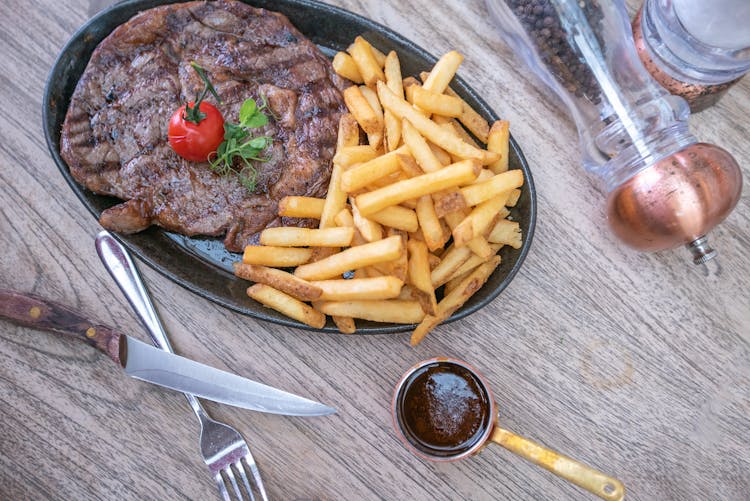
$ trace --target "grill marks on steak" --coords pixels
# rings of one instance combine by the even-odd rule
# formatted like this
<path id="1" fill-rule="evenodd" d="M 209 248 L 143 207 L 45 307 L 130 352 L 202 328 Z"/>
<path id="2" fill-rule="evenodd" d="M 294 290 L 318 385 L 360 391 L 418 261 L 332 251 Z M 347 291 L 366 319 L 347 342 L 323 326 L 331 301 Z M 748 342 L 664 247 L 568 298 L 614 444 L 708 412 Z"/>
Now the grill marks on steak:
<path id="1" fill-rule="evenodd" d="M 345 108 L 339 89 L 345 85 L 319 50 L 290 24 L 286 16 L 233 1 L 181 3 L 149 9 L 120 26 L 97 47 L 72 97 L 61 136 L 61 152 L 76 180 L 95 193 L 111 195 L 127 201 L 103 212 L 99 220 L 105 228 L 127 233 L 140 231 L 153 224 L 187 235 L 225 236 L 225 247 L 238 252 L 265 227 L 282 224 L 277 215 L 277 200 L 286 195 L 324 196 L 330 176 L 330 164 L 335 146 L 338 121 Z M 184 102 L 194 99 L 203 84 L 189 64 L 193 60 L 205 69 L 224 102 L 219 106 L 226 120 L 237 122 L 241 103 L 249 97 L 265 96 L 273 114 L 268 125 L 255 133 L 274 136 L 273 147 L 266 153 L 270 161 L 256 164 L 258 183 L 255 193 L 249 193 L 233 176 L 219 177 L 204 163 L 187 162 L 175 154 L 167 144 L 167 126 L 170 115 Z M 284 223 L 304 225 L 310 221 L 285 219 Z"/>

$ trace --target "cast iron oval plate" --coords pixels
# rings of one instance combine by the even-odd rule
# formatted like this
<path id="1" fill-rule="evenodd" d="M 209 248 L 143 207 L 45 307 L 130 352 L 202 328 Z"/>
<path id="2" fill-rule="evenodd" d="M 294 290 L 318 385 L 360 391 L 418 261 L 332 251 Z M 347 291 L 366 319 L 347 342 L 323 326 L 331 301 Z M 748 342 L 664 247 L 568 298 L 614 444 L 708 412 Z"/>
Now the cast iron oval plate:
<path id="1" fill-rule="evenodd" d="M 240 255 L 226 252 L 220 239 L 189 238 L 153 227 L 136 235 L 115 235 L 129 250 L 150 266 L 171 280 L 193 292 L 232 310 L 260 319 L 288 326 L 316 330 L 280 314 L 248 298 L 245 292 L 249 282 L 236 278 L 231 271 L 231 263 L 240 259 Z M 76 183 L 59 153 L 60 133 L 71 95 L 95 48 L 107 35 L 138 12 L 170 2 L 166 0 L 130 0 L 115 5 L 92 18 L 76 32 L 60 53 L 49 75 L 43 102 L 43 127 L 51 155 L 71 188 L 97 220 L 102 211 L 118 203 L 114 198 L 96 195 Z M 417 74 L 432 67 L 436 58 L 391 30 L 372 21 L 339 8 L 308 0 L 250 0 L 245 3 L 284 13 L 296 27 L 331 57 L 339 50 L 344 50 L 357 35 L 362 35 L 382 51 L 397 50 L 404 76 Z M 533 237 L 536 213 L 536 199 L 532 177 L 521 151 L 511 137 L 510 168 L 523 170 L 526 179 L 521 198 L 511 212 L 513 219 L 521 224 L 525 244 L 518 250 L 505 246 L 501 250 L 502 263 L 489 280 L 449 321 L 454 321 L 471 314 L 491 301 L 509 284 L 519 269 L 527 253 Z M 460 77 L 451 85 L 469 104 L 489 121 L 499 118 Z M 359 333 L 377 334 L 410 331 L 414 326 L 357 321 Z M 338 332 L 330 320 L 322 332 Z"/>

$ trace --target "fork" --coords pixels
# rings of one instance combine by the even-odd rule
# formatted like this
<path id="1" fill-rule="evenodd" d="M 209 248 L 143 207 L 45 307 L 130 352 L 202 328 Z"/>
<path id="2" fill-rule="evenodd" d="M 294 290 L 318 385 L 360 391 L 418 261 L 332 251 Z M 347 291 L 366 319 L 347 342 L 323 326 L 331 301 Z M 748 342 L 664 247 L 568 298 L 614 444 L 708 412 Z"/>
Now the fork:
<path id="1" fill-rule="evenodd" d="M 245 440 L 237 430 L 230 426 L 212 419 L 197 398 L 192 394 L 184 393 L 201 426 L 200 437 L 200 445 L 202 457 L 215 481 L 223 500 L 231 501 L 230 490 L 234 493 L 237 499 L 241 501 L 245 499 L 255 500 L 252 483 L 263 501 L 267 501 L 267 495 L 256 463 Z M 174 352 L 165 330 L 140 276 L 127 250 L 106 231 L 101 231 L 96 238 L 96 248 L 100 258 L 145 327 L 156 346 L 168 352 Z"/>

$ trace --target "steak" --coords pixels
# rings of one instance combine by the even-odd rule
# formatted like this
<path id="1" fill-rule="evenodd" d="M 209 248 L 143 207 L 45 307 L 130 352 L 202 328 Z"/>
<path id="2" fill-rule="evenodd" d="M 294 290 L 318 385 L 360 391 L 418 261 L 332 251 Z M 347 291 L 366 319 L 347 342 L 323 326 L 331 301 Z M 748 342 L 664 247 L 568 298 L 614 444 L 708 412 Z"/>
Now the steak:
<path id="1" fill-rule="evenodd" d="M 72 96 L 62 131 L 61 152 L 74 178 L 93 193 L 115 196 L 126 201 L 104 211 L 99 218 L 103 227 L 117 232 L 134 233 L 155 225 L 186 235 L 225 236 L 224 243 L 229 251 L 241 251 L 246 244 L 257 243 L 257 235 L 264 227 L 283 225 L 311 226 L 312 221 L 277 217 L 278 200 L 287 195 L 325 196 L 329 180 L 339 118 L 346 110 L 340 90 L 347 84 L 335 74 L 328 59 L 281 14 L 251 7 L 239 1 L 222 0 L 214 2 L 193 2 L 163 6 L 144 11 L 114 30 L 95 50 Z M 207 163 L 188 162 L 177 155 L 166 142 L 169 118 L 180 105 L 195 98 L 204 85 L 190 65 L 192 60 L 204 68 L 223 102 L 217 105 L 227 121 L 238 122 L 239 109 L 245 98 L 266 99 L 272 115 L 267 125 L 252 132 L 273 137 L 273 144 L 262 154 L 270 160 L 254 163 L 258 174 L 254 192 L 242 186 L 235 175 L 221 176 L 211 171 Z"/>

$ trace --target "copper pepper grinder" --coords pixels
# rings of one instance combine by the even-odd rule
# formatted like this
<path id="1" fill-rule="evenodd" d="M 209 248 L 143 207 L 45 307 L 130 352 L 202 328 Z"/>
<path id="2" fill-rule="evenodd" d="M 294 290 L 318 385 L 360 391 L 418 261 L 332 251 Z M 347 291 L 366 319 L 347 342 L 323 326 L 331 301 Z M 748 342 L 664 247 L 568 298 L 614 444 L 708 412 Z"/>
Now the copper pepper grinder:
<path id="1" fill-rule="evenodd" d="M 729 215 L 739 199 L 742 183 L 740 168 L 731 155 L 717 146 L 698 142 L 688 131 L 689 106 L 682 98 L 670 95 L 651 78 L 636 53 L 628 16 L 621 1 L 573 0 L 487 0 L 487 4 L 507 42 L 515 52 L 566 104 L 578 128 L 584 168 L 600 177 L 607 188 L 607 213 L 611 229 L 625 244 L 642 251 L 659 251 L 685 244 L 697 265 L 714 257 L 716 253 L 709 245 L 705 234 Z"/>

